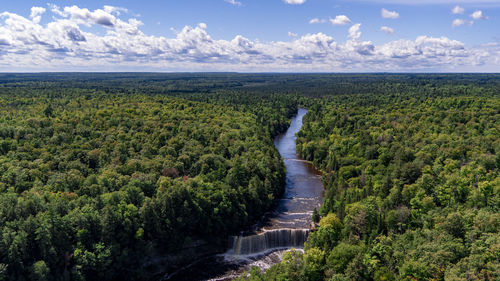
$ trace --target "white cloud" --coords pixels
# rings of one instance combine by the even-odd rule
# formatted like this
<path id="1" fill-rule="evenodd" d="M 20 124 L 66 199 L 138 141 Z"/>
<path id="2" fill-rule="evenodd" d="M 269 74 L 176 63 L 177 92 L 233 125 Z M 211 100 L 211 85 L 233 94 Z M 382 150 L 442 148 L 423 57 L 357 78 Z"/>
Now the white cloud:
<path id="1" fill-rule="evenodd" d="M 242 6 L 242 3 L 238 1 L 234 0 L 223 0 L 226 2 L 236 6 Z"/>
<path id="2" fill-rule="evenodd" d="M 306 2 L 306 0 L 284 0 L 285 3 L 289 4 L 293 4 L 297 5 L 302 4 Z"/>
<path id="3" fill-rule="evenodd" d="M 69 18 L 73 23 L 89 26 L 97 24 L 114 30 L 107 31 L 113 33 L 125 33 L 131 35 L 140 33 L 139 28 L 144 23 L 134 18 L 128 20 L 128 23 L 117 18 L 113 13 L 119 16 L 121 11 L 124 12 L 129 12 L 124 8 L 105 5 L 102 9 L 98 9 L 91 11 L 85 8 L 81 8 L 75 5 L 66 7 L 62 10 L 57 6 L 53 4 L 49 4 L 53 13 L 64 18 Z"/>
<path id="4" fill-rule="evenodd" d="M 310 24 L 325 23 L 326 21 L 327 20 L 323 19 L 314 18 L 310 20 L 309 23 Z"/>
<path id="5" fill-rule="evenodd" d="M 362 24 L 358 23 L 349 28 L 348 32 L 349 34 L 349 39 L 354 40 L 356 40 L 360 38 L 361 37 L 361 33 L 360 29 L 361 25 Z"/>
<path id="6" fill-rule="evenodd" d="M 334 25 L 345 25 L 352 22 L 351 21 L 346 15 L 337 15 L 334 19 L 330 19 L 330 22 Z"/>
<path id="7" fill-rule="evenodd" d="M 348 31 L 348 39 L 343 47 L 344 51 L 346 51 L 350 53 L 352 57 L 357 58 L 362 58 L 367 59 L 368 55 L 370 57 L 374 55 L 375 47 L 370 41 L 361 41 L 361 24 L 357 23 L 350 27 Z"/>
<path id="8" fill-rule="evenodd" d="M 384 8 L 382 8 L 381 12 L 381 16 L 384 18 L 392 19 L 396 19 L 399 18 L 399 13 L 395 11 L 390 11 Z"/>
<path id="9" fill-rule="evenodd" d="M 52 13 L 53 13 L 60 16 L 64 16 L 63 12 L 60 10 L 59 6 L 56 5 L 51 3 L 46 4 L 48 5 Z"/>
<path id="10" fill-rule="evenodd" d="M 103 8 L 94 10 L 83 9 L 75 6 L 61 8 L 51 5 L 51 21 L 44 25 L 14 13 L 4 12 L 0 14 L 0 71 L 7 71 L 207 71 L 292 71 L 297 72 L 320 71 L 466 71 L 471 69 L 500 71 L 500 44 L 485 45 L 468 48 L 461 42 L 444 37 L 433 37 L 421 36 L 413 40 L 396 40 L 379 46 L 362 39 L 361 24 L 357 23 L 350 27 L 344 43 L 340 43 L 330 36 L 323 33 L 308 34 L 296 37 L 291 31 L 292 41 L 281 41 L 263 42 L 238 35 L 231 40 L 213 39 L 208 32 L 206 24 L 201 23 L 193 27 L 187 26 L 176 32 L 173 37 L 154 36 L 145 34 L 140 30 L 142 23 L 138 20 L 133 18 L 126 20 L 120 17 L 117 10 Z M 101 35 L 84 26 L 104 25 L 107 33 Z"/>
<path id="11" fill-rule="evenodd" d="M 383 27 L 380 27 L 380 31 L 384 32 L 388 34 L 392 34 L 391 35 L 395 33 L 394 29 L 390 27 L 385 26 L 381 26 Z"/>
<path id="12" fill-rule="evenodd" d="M 128 13 L 128 9 L 121 7 L 117 7 L 108 5 L 104 5 L 103 10 L 108 13 L 116 13 L 118 16 L 122 14 L 120 13 L 123 12 Z"/>
<path id="13" fill-rule="evenodd" d="M 297 37 L 298 35 L 299 34 L 295 33 L 289 31 L 288 34 L 289 37 Z"/>
<path id="14" fill-rule="evenodd" d="M 70 7 L 65 7 L 61 13 L 65 17 L 69 17 L 74 20 L 81 24 L 84 24 L 89 26 L 92 24 L 98 24 L 109 27 L 113 27 L 116 23 L 116 19 L 114 15 L 101 9 L 98 9 L 92 12 L 85 8 L 80 8 L 74 5 Z"/>
<path id="15" fill-rule="evenodd" d="M 453 27 L 457 27 L 462 25 L 466 23 L 466 21 L 462 19 L 455 19 L 454 21 L 453 19 L 452 26 Z"/>
<path id="16" fill-rule="evenodd" d="M 488 17 L 484 16 L 481 10 L 477 10 L 471 14 L 470 17 L 474 19 L 475 20 L 479 20 L 488 19 Z"/>
<path id="17" fill-rule="evenodd" d="M 457 5 L 458 6 L 456 6 L 452 9 L 452 13 L 455 14 L 462 14 L 466 11 L 465 10 L 464 8 Z"/>
<path id="18" fill-rule="evenodd" d="M 484 53 L 475 53 L 467 50 L 461 42 L 443 37 L 438 38 L 423 36 L 419 36 L 415 41 L 405 40 L 401 40 L 393 41 L 381 46 L 377 50 L 389 61 L 395 62 L 400 66 L 415 63 L 421 68 L 431 67 L 431 63 L 438 63 L 444 66 L 448 66 L 451 68 L 464 64 L 470 65 L 484 63 Z"/>
<path id="19" fill-rule="evenodd" d="M 33 7 L 31 8 L 30 19 L 31 17 L 34 23 L 39 23 L 41 19 L 41 15 L 46 11 L 46 9 L 42 7 Z"/>

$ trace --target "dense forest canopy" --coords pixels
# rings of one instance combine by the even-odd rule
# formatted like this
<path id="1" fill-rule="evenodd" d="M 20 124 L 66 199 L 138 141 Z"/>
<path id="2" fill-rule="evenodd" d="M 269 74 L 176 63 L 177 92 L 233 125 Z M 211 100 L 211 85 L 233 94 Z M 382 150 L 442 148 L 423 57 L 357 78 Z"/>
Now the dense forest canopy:
<path id="1" fill-rule="evenodd" d="M 227 235 L 235 233 L 252 223 L 267 210 L 283 192 L 285 171 L 282 159 L 273 145 L 273 137 L 286 129 L 298 105 L 309 109 L 298 137 L 297 151 L 322 171 L 325 188 L 325 200 L 320 211 L 320 227 L 311 234 L 304 253 L 294 252 L 286 254 L 283 261 L 263 274 L 255 270 L 244 279 L 261 280 L 495 280 L 499 278 L 500 180 L 500 74 L 329 74 L 143 73 L 54 73 L 50 74 L 0 74 L 0 280 L 115 280 L 147 278 L 147 269 L 142 267 L 144 260 L 152 255 L 182 252 L 187 247 L 204 242 L 223 244 Z"/>
<path id="2" fill-rule="evenodd" d="M 141 259 L 154 251 L 175 252 L 199 239 L 215 241 L 239 230 L 263 214 L 282 193 L 284 185 L 284 167 L 280 155 L 274 147 L 269 129 L 250 113 L 235 111 L 230 108 L 171 97 L 122 94 L 108 94 L 77 89 L 36 91 L 28 87 L 21 90 L 12 88 L 2 89 L 0 127 L 0 279 L 16 280 L 57 279 L 69 274 L 72 279 L 102 280 L 140 277 L 139 267 Z M 285 110 L 282 117 L 260 119 L 287 121 Z M 272 111 L 274 115 L 281 115 L 280 111 Z"/>
<path id="3" fill-rule="evenodd" d="M 301 156 L 322 170 L 326 192 L 318 228 L 309 238 L 303 254 L 299 252 L 288 253 L 281 264 L 275 266 L 263 275 L 255 270 L 247 280 L 496 280 L 500 277 L 500 176 L 500 94 L 498 86 L 465 85 L 452 81 L 436 85 L 410 85 L 403 84 L 387 86 L 387 93 L 371 94 L 326 95 L 321 99 L 310 102 L 309 112 L 304 118 L 304 125 L 298 136 L 297 149 Z"/>

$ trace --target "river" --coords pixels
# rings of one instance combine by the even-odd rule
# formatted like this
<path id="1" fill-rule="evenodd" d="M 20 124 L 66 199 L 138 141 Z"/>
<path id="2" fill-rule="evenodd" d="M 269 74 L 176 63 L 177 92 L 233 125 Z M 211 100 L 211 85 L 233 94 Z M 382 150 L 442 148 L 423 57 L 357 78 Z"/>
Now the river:
<path id="1" fill-rule="evenodd" d="M 300 108 L 291 122 L 287 132 L 276 137 L 273 143 L 283 158 L 287 171 L 285 192 L 275 208 L 264 216 L 261 221 L 254 226 L 253 230 L 231 238 L 226 253 L 202 259 L 183 269 L 163 279 L 164 280 L 184 281 L 209 280 L 230 280 L 240 275 L 254 266 L 265 269 L 280 261 L 284 252 L 292 248 L 302 248 L 308 234 L 314 208 L 319 208 L 322 201 L 323 189 L 320 173 L 308 162 L 300 159 L 296 151 L 296 133 L 301 129 L 303 117 L 307 114 L 307 110 Z"/>

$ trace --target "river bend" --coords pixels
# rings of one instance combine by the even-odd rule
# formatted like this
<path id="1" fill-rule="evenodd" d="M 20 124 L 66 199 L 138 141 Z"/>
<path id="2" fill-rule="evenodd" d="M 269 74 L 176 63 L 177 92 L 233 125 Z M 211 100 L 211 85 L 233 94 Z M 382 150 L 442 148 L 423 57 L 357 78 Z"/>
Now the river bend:
<path id="1" fill-rule="evenodd" d="M 302 248 L 308 234 L 314 208 L 319 208 L 322 201 L 323 189 L 320 173 L 308 162 L 299 158 L 296 149 L 296 133 L 301 129 L 303 117 L 307 114 L 307 110 L 301 108 L 292 120 L 288 130 L 275 138 L 274 144 L 283 158 L 287 170 L 286 179 L 286 188 L 283 196 L 278 202 L 274 210 L 268 213 L 254 226 L 253 231 L 232 237 L 228 243 L 228 251 L 224 254 L 213 256 L 200 260 L 185 268 L 163 279 L 179 281 L 186 280 L 229 280 L 233 279 L 252 267 L 257 266 L 263 270 L 280 261 L 283 253 L 291 248 Z"/>

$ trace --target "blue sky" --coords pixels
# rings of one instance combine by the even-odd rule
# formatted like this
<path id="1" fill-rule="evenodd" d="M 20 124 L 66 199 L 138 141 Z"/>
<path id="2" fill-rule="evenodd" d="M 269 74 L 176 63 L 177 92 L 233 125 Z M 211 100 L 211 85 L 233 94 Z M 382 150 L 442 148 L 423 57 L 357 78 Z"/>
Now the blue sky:
<path id="1" fill-rule="evenodd" d="M 459 72 L 500 72 L 500 0 L 241 0 L 210 0 L 154 1 L 146 0 L 76 1 L 20 1 L 4 1 L 0 7 L 0 71 L 230 71 L 255 72 L 278 71 L 311 72 L 346 72 L 355 71 L 424 72 L 428 71 Z"/>

